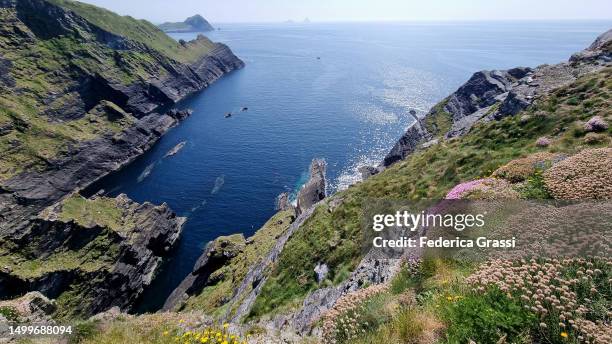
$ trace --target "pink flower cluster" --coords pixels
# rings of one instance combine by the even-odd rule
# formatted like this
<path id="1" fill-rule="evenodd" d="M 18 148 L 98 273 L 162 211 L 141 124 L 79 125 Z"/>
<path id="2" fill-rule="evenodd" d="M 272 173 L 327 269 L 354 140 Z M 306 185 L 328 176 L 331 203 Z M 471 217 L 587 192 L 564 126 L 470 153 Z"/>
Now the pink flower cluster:
<path id="1" fill-rule="evenodd" d="M 484 179 L 480 179 L 467 182 L 456 185 L 446 196 L 445 199 L 461 199 L 463 194 L 470 191 L 480 188 L 487 182 L 493 181 L 491 178 L 486 178 Z"/>
<path id="2" fill-rule="evenodd" d="M 595 116 L 590 119 L 589 120 L 584 126 L 585 131 L 589 132 L 596 131 L 596 132 L 600 131 L 604 131 L 608 129 L 608 125 L 606 121 L 600 116 Z"/>

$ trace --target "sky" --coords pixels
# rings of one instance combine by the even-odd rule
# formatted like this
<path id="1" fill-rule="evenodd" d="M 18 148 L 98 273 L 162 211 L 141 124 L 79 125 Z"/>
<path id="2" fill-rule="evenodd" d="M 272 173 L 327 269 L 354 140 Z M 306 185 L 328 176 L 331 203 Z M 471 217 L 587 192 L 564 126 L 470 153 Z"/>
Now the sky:
<path id="1" fill-rule="evenodd" d="M 106 8 L 121 14 L 158 23 L 169 21 L 182 21 L 187 17 L 197 13 L 214 23 L 251 22 L 280 22 L 288 20 L 302 21 L 305 17 L 313 21 L 402 21 L 425 20 L 516 20 L 545 19 L 549 20 L 562 19 L 612 19 L 612 0 L 606 0 L 80 0 Z"/>

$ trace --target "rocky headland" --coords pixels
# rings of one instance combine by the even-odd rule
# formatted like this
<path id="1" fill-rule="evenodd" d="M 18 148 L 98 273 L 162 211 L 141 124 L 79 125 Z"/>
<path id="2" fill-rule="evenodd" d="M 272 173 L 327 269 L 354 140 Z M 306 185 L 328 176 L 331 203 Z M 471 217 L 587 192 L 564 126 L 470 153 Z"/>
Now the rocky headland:
<path id="1" fill-rule="evenodd" d="M 154 278 L 163 259 L 178 239 L 183 222 L 165 205 L 137 204 L 121 196 L 114 199 L 99 198 L 75 201 L 80 196 L 73 194 L 128 164 L 148 149 L 168 130 L 190 115 L 190 111 L 168 110 L 174 103 L 195 92 L 204 89 L 225 74 L 245 66 L 226 45 L 212 42 L 203 36 L 189 42 L 177 42 L 148 22 L 121 16 L 94 6 L 68 0 L 1 0 L 0 5 L 0 152 L 0 258 L 2 262 L 0 298 L 12 298 L 30 291 L 40 291 L 62 305 L 57 311 L 58 315 L 88 316 L 115 306 L 128 312 Z M 106 206 L 97 213 L 88 208 L 93 204 Z M 44 260 L 57 263 L 39 266 Z"/>

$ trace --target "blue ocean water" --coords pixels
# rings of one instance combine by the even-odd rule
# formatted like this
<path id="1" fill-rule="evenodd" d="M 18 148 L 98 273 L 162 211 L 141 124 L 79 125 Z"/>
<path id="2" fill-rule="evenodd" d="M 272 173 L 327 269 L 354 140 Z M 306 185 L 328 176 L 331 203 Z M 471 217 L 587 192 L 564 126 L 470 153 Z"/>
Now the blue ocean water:
<path id="1" fill-rule="evenodd" d="M 242 232 L 248 237 L 274 213 L 275 196 L 284 191 L 294 192 L 305 181 L 311 159 L 319 156 L 327 160 L 330 191 L 346 187 L 357 180 L 357 166 L 378 163 L 410 123 L 409 110 L 413 109 L 422 114 L 468 79 L 473 72 L 484 69 L 501 69 L 565 61 L 572 53 L 587 47 L 597 35 L 612 27 L 612 22 L 563 21 L 558 22 L 380 23 L 272 24 L 221 24 L 219 30 L 207 34 L 212 40 L 225 43 L 246 63 L 246 67 L 223 78 L 204 91 L 178 104 L 178 108 L 192 108 L 193 115 L 168 133 L 150 151 L 123 170 L 105 179 L 100 185 L 111 194 L 125 193 L 136 201 L 165 202 L 180 215 L 188 218 L 179 247 L 153 287 L 145 296 L 142 311 L 154 310 L 190 271 L 206 243 L 218 236 Z M 163 157 L 171 148 L 183 140 L 187 143 L 176 156 Z M 173 38 L 191 40 L 196 34 L 174 34 Z M 224 116 L 228 111 L 234 114 L 229 119 Z"/>

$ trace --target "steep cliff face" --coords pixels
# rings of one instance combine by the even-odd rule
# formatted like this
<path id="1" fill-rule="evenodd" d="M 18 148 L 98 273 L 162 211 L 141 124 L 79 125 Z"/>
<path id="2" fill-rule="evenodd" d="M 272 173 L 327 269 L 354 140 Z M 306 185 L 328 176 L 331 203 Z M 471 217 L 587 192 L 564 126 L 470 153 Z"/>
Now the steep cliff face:
<path id="1" fill-rule="evenodd" d="M 117 306 L 126 311 L 130 311 L 144 289 L 151 283 L 164 258 L 177 242 L 185 219 L 176 216 L 166 205 L 156 206 L 149 203 L 137 204 L 122 194 L 116 198 L 94 197 L 89 200 L 74 194 L 44 210 L 34 218 L 28 230 L 16 233 L 10 242 L 5 240 L 0 246 L 0 260 L 2 268 L 0 272 L 0 298 L 5 299 L 19 296 L 28 291 L 39 291 L 48 297 L 57 300 L 58 316 L 89 315 Z"/>
<path id="2" fill-rule="evenodd" d="M 0 42 L 0 67 L 4 71 L 0 88 L 0 151 L 0 196 L 3 200 L 3 215 L 0 219 L 0 228 L 10 228 L 77 187 L 84 187 L 104 175 L 123 166 L 152 145 L 168 128 L 177 123 L 181 116 L 150 113 L 155 109 L 169 105 L 198 90 L 205 88 L 224 74 L 244 65 L 225 45 L 211 42 L 203 36 L 182 45 L 166 36 L 152 24 L 117 15 L 97 7 L 65 0 L 2 0 L 0 4 L 1 37 Z"/>
<path id="3" fill-rule="evenodd" d="M 101 260 L 92 258 L 93 270 L 63 269 L 38 275 L 6 273 L 0 298 L 13 297 L 18 291 L 39 290 L 65 301 L 64 312 L 84 315 L 103 310 L 107 306 L 116 305 L 129 310 L 142 291 L 150 282 L 164 255 L 152 243 L 143 243 L 131 233 L 128 240 L 107 228 L 41 218 L 39 214 L 75 190 L 84 188 L 111 172 L 123 167 L 152 146 L 167 130 L 189 115 L 188 111 L 154 112 L 170 106 L 191 93 L 205 88 L 223 75 L 245 65 L 225 45 L 212 42 L 202 35 L 190 42 L 176 42 L 150 23 L 121 16 L 97 7 L 73 1 L 59 0 L 0 0 L 0 237 L 3 242 L 0 258 L 10 260 L 22 252 L 29 252 L 17 261 L 35 262 L 68 249 L 74 243 L 62 241 L 62 234 L 86 232 L 91 236 L 82 245 L 103 241 L 114 255 L 107 256 L 100 251 Z M 135 230 L 153 238 L 168 230 L 178 231 L 179 222 L 158 220 L 171 217 L 171 210 L 165 208 L 136 216 L 142 220 Z M 29 245 L 35 242 L 57 245 L 47 250 Z M 88 299 L 82 305 L 69 303 L 80 297 Z M 166 240 L 170 248 L 171 236 Z"/>

